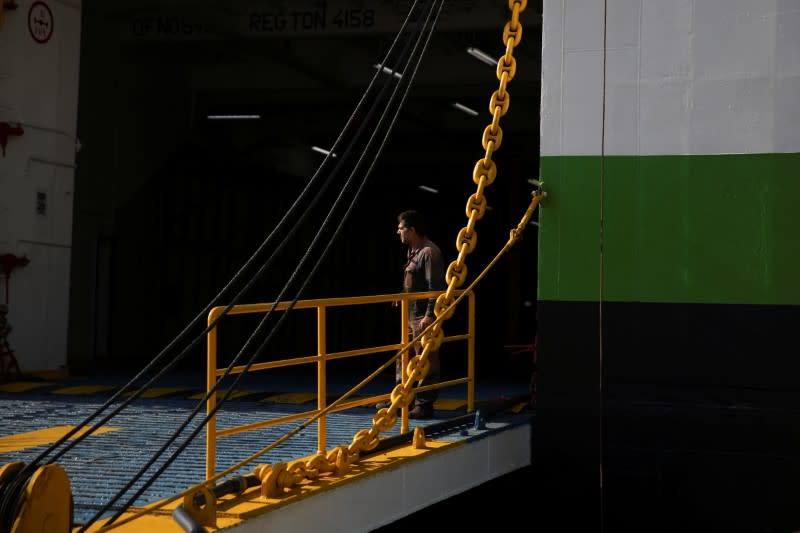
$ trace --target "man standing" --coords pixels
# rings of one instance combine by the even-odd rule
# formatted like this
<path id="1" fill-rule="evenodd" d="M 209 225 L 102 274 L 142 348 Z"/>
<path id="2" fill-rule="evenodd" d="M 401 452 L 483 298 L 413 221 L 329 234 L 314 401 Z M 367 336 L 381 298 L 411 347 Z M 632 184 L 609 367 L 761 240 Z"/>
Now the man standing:
<path id="1" fill-rule="evenodd" d="M 397 232 L 402 243 L 408 246 L 406 263 L 404 269 L 403 288 L 404 292 L 415 292 L 436 291 L 446 289 L 443 258 L 440 248 L 427 237 L 425 222 L 423 217 L 418 211 L 408 210 L 399 214 Z M 409 324 L 408 341 L 414 338 L 435 320 L 434 307 L 436 298 L 409 301 Z M 418 419 L 429 418 L 434 414 L 433 404 L 438 395 L 436 390 L 418 393 L 408 416 Z M 430 368 L 426 377 L 417 386 L 438 382 L 440 375 L 440 359 L 438 350 L 429 352 L 428 357 Z M 422 346 L 418 344 L 409 350 L 409 358 L 422 353 Z M 401 382 L 401 365 L 398 357 L 396 369 L 396 381 Z"/>

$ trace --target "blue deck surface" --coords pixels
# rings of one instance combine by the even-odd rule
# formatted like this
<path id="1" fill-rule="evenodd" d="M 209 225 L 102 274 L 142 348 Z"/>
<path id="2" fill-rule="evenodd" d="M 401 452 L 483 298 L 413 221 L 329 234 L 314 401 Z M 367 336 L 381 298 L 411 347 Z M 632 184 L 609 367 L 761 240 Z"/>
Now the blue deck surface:
<path id="1" fill-rule="evenodd" d="M 187 418 L 200 400 L 188 398 L 203 392 L 204 376 L 194 373 L 178 373 L 153 385 L 160 387 L 176 387 L 180 390 L 164 397 L 137 399 L 103 426 L 117 430 L 88 437 L 56 461 L 66 470 L 72 484 L 75 522 L 85 522 L 134 476 Z M 44 383 L 31 390 L 19 392 L 0 392 L 0 437 L 23 433 L 61 425 L 76 425 L 95 412 L 128 378 L 123 375 L 80 377 Z M 248 392 L 243 397 L 226 402 L 218 414 L 216 428 L 220 429 L 315 409 L 315 403 L 278 403 L 270 399 L 272 395 L 294 392 L 312 392 L 315 385 L 315 377 L 285 374 L 276 379 L 247 379 L 236 389 Z M 201 431 L 166 470 L 133 504 L 138 506 L 176 494 L 205 479 L 205 432 Z M 301 420 L 219 439 L 217 446 L 217 471 L 230 467 L 269 445 L 287 432 L 301 424 Z M 239 473 L 251 472 L 257 464 L 291 461 L 316 453 L 317 436 L 316 422 L 252 463 L 240 469 Z M 358 430 L 370 427 L 375 408 L 365 407 L 327 415 L 328 448 L 349 443 Z M 527 392 L 526 382 L 519 381 L 483 381 L 476 386 L 476 400 L 490 401 L 523 395 Z M 0 455 L 0 465 L 15 461 L 29 462 L 47 446 L 35 446 Z M 204 417 L 203 408 L 165 455 L 147 471 L 150 476 L 180 444 Z M 62 394 L 53 392 L 65 387 L 91 384 L 108 385 L 113 389 L 87 394 Z M 390 391 L 393 384 L 390 377 L 382 377 L 359 392 L 359 396 L 383 394 Z M 411 427 L 427 425 L 465 414 L 464 407 L 451 410 L 438 410 L 434 419 L 411 422 Z M 329 402 L 355 383 L 338 379 L 328 381 Z M 440 391 L 440 399 L 466 399 L 466 386 L 459 386 Z M 132 496 L 144 481 L 139 479 L 120 503 Z M 466 433 L 462 431 L 436 438 L 462 439 Z M 400 422 L 381 437 L 398 435 Z"/>

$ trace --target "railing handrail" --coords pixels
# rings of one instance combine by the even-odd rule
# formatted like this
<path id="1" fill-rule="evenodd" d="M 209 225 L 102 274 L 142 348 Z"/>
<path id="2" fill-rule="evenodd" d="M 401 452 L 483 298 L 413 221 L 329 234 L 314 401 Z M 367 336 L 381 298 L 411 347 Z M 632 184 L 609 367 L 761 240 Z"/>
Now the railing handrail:
<path id="1" fill-rule="evenodd" d="M 272 310 L 280 312 L 290 309 L 317 309 L 317 354 L 252 364 L 249 370 L 254 371 L 305 364 L 317 363 L 317 409 L 216 431 L 216 394 L 209 394 L 207 402 L 207 411 L 210 415 L 206 430 L 206 479 L 214 477 L 216 466 L 216 440 L 222 437 L 315 416 L 325 408 L 327 383 L 326 361 L 398 350 L 407 345 L 408 301 L 434 298 L 445 291 L 420 292 L 329 298 L 236 305 L 228 310 L 227 315 L 263 313 Z M 326 353 L 325 343 L 327 335 L 325 310 L 330 307 L 337 307 L 384 303 L 399 302 L 402 339 L 401 343 L 362 348 L 330 353 Z M 474 293 L 469 293 L 467 332 L 442 338 L 442 342 L 467 341 L 467 376 L 414 388 L 419 391 L 438 389 L 467 383 L 467 410 L 474 410 Z M 217 368 L 217 325 L 210 329 L 207 335 L 207 392 L 217 386 L 217 377 L 224 374 L 226 370 Z M 337 412 L 369 404 L 388 397 L 387 393 L 344 403 L 330 412 Z M 319 451 L 324 453 L 326 445 L 326 416 L 321 416 L 317 425 Z M 211 309 L 208 316 L 210 326 L 228 306 L 219 306 Z M 408 431 L 408 407 L 402 410 L 401 431 Z M 243 373 L 246 365 L 231 367 L 229 374 Z M 404 352 L 401 357 L 407 363 L 408 353 Z"/>
<path id="2" fill-rule="evenodd" d="M 433 298 L 446 291 L 427 291 L 425 292 L 407 292 L 391 294 L 345 297 L 299 300 L 292 305 L 292 301 L 282 301 L 274 303 L 241 304 L 233 306 L 227 314 L 231 315 L 246 314 L 269 311 L 274 304 L 276 311 L 286 311 L 291 304 L 293 309 L 311 309 L 321 307 L 337 307 L 364 304 L 416 300 Z M 220 314 L 228 306 L 218 306 L 211 309 L 209 313 L 209 322 Z M 463 291 L 454 291 L 458 294 Z"/>

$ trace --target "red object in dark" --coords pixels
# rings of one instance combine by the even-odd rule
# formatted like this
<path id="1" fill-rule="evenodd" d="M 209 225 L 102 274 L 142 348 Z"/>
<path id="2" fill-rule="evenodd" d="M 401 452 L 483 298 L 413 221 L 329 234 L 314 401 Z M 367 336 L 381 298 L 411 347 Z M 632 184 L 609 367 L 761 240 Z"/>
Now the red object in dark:
<path id="1" fill-rule="evenodd" d="M 11 328 L 7 326 L 5 318 L 7 308 L 0 311 L 0 380 L 5 380 L 10 378 L 12 370 L 18 379 L 23 375 L 16 357 L 8 342 L 7 335 Z"/>
<path id="2" fill-rule="evenodd" d="M 0 148 L 2 148 L 2 154 L 4 158 L 6 155 L 6 149 L 8 137 L 12 135 L 21 136 L 24 134 L 24 130 L 19 122 L 15 127 L 6 122 L 0 122 Z"/>
<path id="3" fill-rule="evenodd" d="M 12 254 L 0 255 L 0 264 L 6 279 L 6 304 L 0 304 L 0 379 L 4 380 L 10 377 L 11 370 L 15 371 L 18 378 L 22 375 L 18 362 L 10 346 L 7 337 L 12 328 L 8 324 L 6 318 L 8 311 L 8 281 L 12 270 L 17 266 L 22 266 L 26 265 L 31 261 L 26 257 L 18 257 Z"/>
<path id="4" fill-rule="evenodd" d="M 0 256 L 0 269 L 2 269 L 6 281 L 5 290 L 6 297 L 5 302 L 7 305 L 9 301 L 9 281 L 11 273 L 16 267 L 25 266 L 31 261 L 25 256 L 18 256 L 8 253 Z"/>

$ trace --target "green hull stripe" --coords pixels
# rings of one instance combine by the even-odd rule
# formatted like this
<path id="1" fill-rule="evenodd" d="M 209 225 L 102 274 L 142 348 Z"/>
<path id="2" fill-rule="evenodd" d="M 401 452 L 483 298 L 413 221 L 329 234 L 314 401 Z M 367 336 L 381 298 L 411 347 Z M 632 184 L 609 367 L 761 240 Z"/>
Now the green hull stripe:
<path id="1" fill-rule="evenodd" d="M 800 212 L 797 204 L 800 197 L 800 153 L 690 156 L 606 156 L 602 200 L 601 195 L 601 157 L 592 156 L 541 157 L 541 175 L 548 196 L 540 207 L 539 250 L 539 299 L 573 301 L 600 299 L 602 278 L 602 300 L 632 302 L 800 304 Z M 600 254 L 601 200 L 603 204 L 604 253 Z"/>

